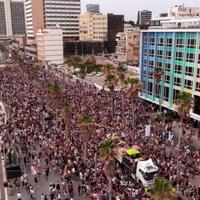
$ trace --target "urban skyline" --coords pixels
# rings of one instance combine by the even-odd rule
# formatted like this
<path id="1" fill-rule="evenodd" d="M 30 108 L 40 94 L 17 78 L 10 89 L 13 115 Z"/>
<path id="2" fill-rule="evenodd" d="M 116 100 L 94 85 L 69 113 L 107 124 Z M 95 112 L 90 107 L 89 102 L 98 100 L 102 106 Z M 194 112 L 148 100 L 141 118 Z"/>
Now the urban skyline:
<path id="1" fill-rule="evenodd" d="M 136 21 L 137 17 L 137 13 L 139 10 L 143 10 L 147 9 L 152 11 L 153 17 L 157 17 L 160 13 L 167 12 L 170 7 L 176 5 L 180 5 L 184 4 L 185 6 L 192 7 L 200 7 L 200 2 L 197 0 L 171 0 L 163 1 L 162 4 L 159 4 L 159 0 L 154 0 L 150 1 L 144 0 L 137 1 L 129 0 L 122 0 L 124 1 L 117 0 L 115 1 L 115 5 L 113 7 L 113 1 L 101 0 L 81 0 L 81 10 L 83 14 L 86 10 L 86 5 L 91 3 L 91 4 L 95 3 L 100 4 L 100 11 L 104 13 L 113 13 L 124 14 L 126 20 L 132 20 Z"/>

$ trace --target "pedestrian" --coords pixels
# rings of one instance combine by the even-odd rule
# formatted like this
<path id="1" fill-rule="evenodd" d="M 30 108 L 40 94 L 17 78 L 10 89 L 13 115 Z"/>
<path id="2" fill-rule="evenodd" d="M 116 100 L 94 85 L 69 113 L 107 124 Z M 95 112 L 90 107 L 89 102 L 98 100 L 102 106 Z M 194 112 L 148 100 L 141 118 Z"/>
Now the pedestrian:
<path id="1" fill-rule="evenodd" d="M 17 200 L 22 200 L 22 196 L 20 190 L 17 194 Z"/>

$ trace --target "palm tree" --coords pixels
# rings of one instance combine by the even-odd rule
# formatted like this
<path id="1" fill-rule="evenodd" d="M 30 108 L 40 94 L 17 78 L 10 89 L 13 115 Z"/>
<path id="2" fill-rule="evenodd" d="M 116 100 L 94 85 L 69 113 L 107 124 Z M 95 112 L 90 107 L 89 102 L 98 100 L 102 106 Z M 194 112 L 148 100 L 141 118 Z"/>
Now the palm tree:
<path id="1" fill-rule="evenodd" d="M 107 64 L 103 66 L 103 72 L 107 75 L 112 73 L 114 69 L 113 65 L 109 64 Z"/>
<path id="2" fill-rule="evenodd" d="M 134 104 L 136 99 L 137 99 L 139 92 L 143 89 L 143 85 L 139 80 L 137 77 L 131 76 L 127 79 L 128 88 L 128 92 L 127 90 L 128 95 L 131 99 L 132 105 L 132 130 L 133 142 L 135 139 L 135 108 Z"/>
<path id="3" fill-rule="evenodd" d="M 104 162 L 105 167 L 105 171 L 108 181 L 109 199 L 110 200 L 112 199 L 112 178 L 114 174 L 114 172 L 116 161 L 117 149 L 121 144 L 121 142 L 119 138 L 117 137 L 113 137 L 106 139 L 99 144 L 99 149 L 100 155 L 102 159 Z"/>
<path id="4" fill-rule="evenodd" d="M 63 117 L 65 125 L 65 130 L 67 133 L 68 135 L 68 130 L 69 132 L 68 128 L 70 117 L 71 112 L 70 105 L 68 101 L 64 100 L 61 105 L 61 116 Z"/>
<path id="5" fill-rule="evenodd" d="M 176 195 L 172 193 L 172 189 L 171 185 L 169 181 L 162 177 L 156 177 L 155 180 L 154 187 L 147 192 L 147 193 L 152 199 L 157 200 L 169 200 L 174 199 L 172 198 Z"/>
<path id="6" fill-rule="evenodd" d="M 85 114 L 82 116 L 81 117 L 79 121 L 81 133 L 83 137 L 84 143 L 84 164 L 86 164 L 87 154 L 87 143 L 91 135 L 92 129 L 93 124 L 91 116 L 89 114 Z"/>
<path id="7" fill-rule="evenodd" d="M 184 119 L 189 113 L 192 106 L 192 100 L 193 102 L 192 95 L 190 93 L 182 92 L 177 96 L 176 102 L 175 100 L 175 105 L 176 103 L 177 107 L 176 109 L 181 119 L 181 130 L 179 131 L 178 140 L 178 144 L 177 167 L 177 177 L 179 177 L 179 160 L 180 150 L 181 138 L 183 134 L 183 121 Z"/>
<path id="8" fill-rule="evenodd" d="M 125 88 L 125 80 L 126 76 L 125 75 L 126 69 L 121 66 L 118 66 L 117 71 L 117 75 L 121 88 L 121 93 L 122 107 L 122 120 L 124 120 L 124 95 L 123 91 Z"/>
<path id="9" fill-rule="evenodd" d="M 114 94 L 115 86 L 116 86 L 118 82 L 117 78 L 114 74 L 111 73 L 109 74 L 106 75 L 105 83 L 105 87 L 106 85 L 109 90 L 110 90 L 112 102 L 112 113 L 114 116 L 114 103 L 115 99 L 114 98 Z"/>
<path id="10" fill-rule="evenodd" d="M 156 82 L 156 90 L 158 91 L 159 103 L 159 107 L 161 113 L 161 91 L 160 82 L 162 78 L 164 73 L 162 68 L 156 67 L 154 70 L 153 75 Z"/>
<path id="11" fill-rule="evenodd" d="M 54 83 L 48 83 L 47 86 L 47 90 L 51 97 L 52 97 L 53 103 L 56 103 L 57 104 L 60 99 L 62 91 L 60 85 L 56 82 Z"/>

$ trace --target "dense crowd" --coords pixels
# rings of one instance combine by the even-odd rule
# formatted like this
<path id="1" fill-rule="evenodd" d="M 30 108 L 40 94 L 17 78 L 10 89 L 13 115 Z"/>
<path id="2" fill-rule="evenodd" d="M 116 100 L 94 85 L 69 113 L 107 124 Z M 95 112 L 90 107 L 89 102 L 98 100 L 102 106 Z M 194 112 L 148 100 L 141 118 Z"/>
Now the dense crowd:
<path id="1" fill-rule="evenodd" d="M 124 140 L 127 146 L 139 145 L 144 156 L 152 158 L 159 168 L 159 173 L 171 181 L 172 185 L 184 196 L 189 200 L 200 200 L 200 192 L 197 184 L 195 187 L 192 183 L 193 178 L 200 174 L 200 151 L 193 148 L 182 142 L 180 160 L 181 161 L 180 170 L 181 177 L 178 180 L 176 176 L 177 156 L 177 143 L 174 139 L 172 129 L 177 122 L 164 123 L 152 120 L 152 133 L 151 138 L 145 137 L 145 126 L 149 120 L 151 113 L 155 112 L 154 106 L 141 100 L 135 101 L 135 132 L 136 140 L 133 142 L 132 129 L 132 118 L 130 98 L 124 93 L 124 101 L 122 109 L 121 91 L 115 91 L 114 96 L 114 115 L 112 111 L 112 95 L 104 89 L 100 90 L 93 86 L 78 80 L 74 80 L 67 77 L 59 78 L 55 75 L 56 71 L 43 68 L 38 69 L 34 76 L 30 78 L 24 70 L 18 67 L 0 68 L 0 100 L 4 103 L 7 116 L 7 120 L 6 124 L 0 126 L 0 130 L 3 136 L 1 146 L 1 151 L 4 155 L 13 150 L 18 150 L 22 156 L 25 172 L 22 177 L 14 182 L 8 182 L 8 188 L 16 187 L 18 200 L 22 198 L 20 191 L 24 187 L 30 195 L 30 199 L 34 199 L 39 196 L 40 200 L 68 199 L 109 200 L 107 182 L 104 168 L 104 164 L 97 151 L 97 147 L 100 142 L 110 135 L 116 134 Z M 149 200 L 142 186 L 132 181 L 128 175 L 123 173 L 120 168 L 116 168 L 113 179 L 113 199 L 118 200 Z M 90 114 L 96 125 L 92 132 L 87 149 L 87 159 L 85 165 L 83 159 L 83 139 L 80 128 L 78 119 L 86 113 Z M 70 119 L 66 130 L 66 122 L 60 114 L 57 100 L 50 95 L 47 89 L 49 82 L 58 84 L 62 89 L 60 99 L 69 102 L 70 108 Z M 59 174 L 60 181 L 50 183 L 48 193 L 37 194 L 36 186 L 41 178 L 48 180 L 49 174 L 53 173 Z M 31 177 L 34 181 L 34 184 L 30 182 Z"/>

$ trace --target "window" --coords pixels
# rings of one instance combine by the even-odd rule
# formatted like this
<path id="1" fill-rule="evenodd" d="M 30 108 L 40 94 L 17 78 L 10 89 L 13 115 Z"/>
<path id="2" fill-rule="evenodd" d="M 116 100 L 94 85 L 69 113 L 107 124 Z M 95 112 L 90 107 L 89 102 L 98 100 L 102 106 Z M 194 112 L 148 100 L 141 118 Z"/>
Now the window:
<path id="1" fill-rule="evenodd" d="M 164 38 L 158 38 L 157 41 L 158 46 L 163 46 L 164 44 Z"/>
<path id="2" fill-rule="evenodd" d="M 152 79 L 153 79 L 153 72 L 150 72 L 149 70 L 149 76 L 148 77 Z"/>
<path id="3" fill-rule="evenodd" d="M 185 80 L 185 88 L 190 89 L 192 89 L 193 83 L 191 80 Z"/>
<path id="4" fill-rule="evenodd" d="M 173 40 L 171 39 L 173 38 L 167 38 L 166 43 L 166 44 L 168 47 L 172 47 Z"/>
<path id="5" fill-rule="evenodd" d="M 170 71 L 171 65 L 170 63 L 165 63 L 165 71 Z"/>
<path id="6" fill-rule="evenodd" d="M 155 38 L 150 38 L 150 45 L 155 45 Z"/>
<path id="7" fill-rule="evenodd" d="M 179 37 L 176 41 L 176 47 L 181 48 L 185 47 L 184 46 L 184 39 L 179 39 Z"/>
<path id="8" fill-rule="evenodd" d="M 166 59 L 171 59 L 172 55 L 172 51 L 166 51 Z"/>
<path id="9" fill-rule="evenodd" d="M 169 101 L 169 88 L 168 87 L 164 87 L 164 95 L 163 99 L 166 101 Z"/>
<path id="10" fill-rule="evenodd" d="M 174 104 L 180 92 L 179 90 L 174 89 L 173 92 L 173 102 Z"/>
<path id="11" fill-rule="evenodd" d="M 166 83 L 170 83 L 170 76 L 169 75 L 165 75 L 165 81 Z"/>
<path id="12" fill-rule="evenodd" d="M 185 75 L 192 76 L 193 76 L 194 71 L 193 67 L 186 66 L 185 73 Z"/>
<path id="13" fill-rule="evenodd" d="M 149 61 L 149 68 L 154 68 L 154 61 Z"/>
<path id="14" fill-rule="evenodd" d="M 157 62 L 157 67 L 162 68 L 162 62 Z"/>
<path id="15" fill-rule="evenodd" d="M 153 86 L 152 82 L 148 82 L 148 94 L 151 95 L 152 95 Z"/>
<path id="16" fill-rule="evenodd" d="M 174 77 L 174 85 L 179 86 L 181 86 L 181 79 L 178 77 Z"/>
<path id="17" fill-rule="evenodd" d="M 163 56 L 163 50 L 157 50 L 157 56 L 158 58 L 162 58 Z"/>
<path id="18" fill-rule="evenodd" d="M 200 68 L 197 68 L 197 78 L 200 78 Z"/>
<path id="19" fill-rule="evenodd" d="M 175 65 L 175 73 L 181 74 L 182 72 L 182 66 L 180 65 Z"/>
<path id="20" fill-rule="evenodd" d="M 148 53 L 147 49 L 144 49 L 144 56 L 147 56 L 147 51 Z"/>
<path id="21" fill-rule="evenodd" d="M 194 62 L 195 58 L 195 54 L 193 53 L 187 53 L 186 62 Z"/>
<path id="22" fill-rule="evenodd" d="M 176 52 L 176 60 L 182 61 L 183 59 L 183 52 Z"/>
<path id="23" fill-rule="evenodd" d="M 187 42 L 187 48 L 196 48 L 196 40 L 194 39 L 188 39 Z"/>
<path id="24" fill-rule="evenodd" d="M 144 44 L 148 44 L 148 37 L 144 37 Z"/>
<path id="25" fill-rule="evenodd" d="M 149 56 L 150 56 L 154 57 L 155 53 L 154 49 L 150 49 L 149 52 Z"/>
<path id="26" fill-rule="evenodd" d="M 198 56 L 198 64 L 200 64 L 200 53 Z"/>
<path id="27" fill-rule="evenodd" d="M 143 60 L 143 65 L 146 66 L 147 66 L 147 60 Z"/>
<path id="28" fill-rule="evenodd" d="M 200 83 L 198 81 L 196 84 L 196 88 L 195 89 L 196 91 L 200 92 Z"/>

